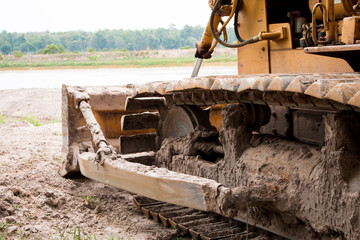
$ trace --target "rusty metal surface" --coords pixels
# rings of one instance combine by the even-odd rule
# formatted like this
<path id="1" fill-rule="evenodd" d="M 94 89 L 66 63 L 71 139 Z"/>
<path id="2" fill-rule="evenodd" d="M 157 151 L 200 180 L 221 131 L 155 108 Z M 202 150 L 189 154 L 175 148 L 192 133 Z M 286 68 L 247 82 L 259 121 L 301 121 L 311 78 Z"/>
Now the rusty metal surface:
<path id="1" fill-rule="evenodd" d="M 158 201 L 143 197 L 137 196 L 133 199 L 137 208 L 143 212 L 148 218 L 163 223 L 164 226 L 168 227 L 169 225 L 181 231 L 182 235 L 191 236 L 194 240 L 203 239 L 208 239 L 212 240 L 221 239 L 258 239 L 266 236 L 267 238 L 282 240 L 282 237 L 263 230 L 255 226 L 250 226 L 244 222 L 238 222 L 216 214 L 201 212 L 190 208 L 186 208 L 171 204 Z"/>
<path id="2" fill-rule="evenodd" d="M 360 44 L 351 44 L 347 45 L 337 45 L 325 46 L 313 47 L 309 47 L 305 48 L 305 52 L 310 53 L 316 53 L 320 54 L 323 53 L 324 55 L 327 54 L 336 53 L 347 52 L 351 52 L 356 55 L 359 55 L 360 53 Z"/>

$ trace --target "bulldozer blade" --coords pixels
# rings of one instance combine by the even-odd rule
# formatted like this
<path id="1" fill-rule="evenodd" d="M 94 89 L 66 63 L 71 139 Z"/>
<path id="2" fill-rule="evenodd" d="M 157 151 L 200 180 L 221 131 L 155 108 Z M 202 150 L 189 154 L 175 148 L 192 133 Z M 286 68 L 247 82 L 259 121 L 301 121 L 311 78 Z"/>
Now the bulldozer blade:
<path id="1" fill-rule="evenodd" d="M 78 164 L 78 157 L 82 152 L 93 151 L 97 151 L 99 142 L 95 141 L 92 134 L 101 129 L 102 136 L 97 140 L 109 144 L 125 153 L 134 152 L 129 148 L 134 148 L 131 143 L 136 135 L 144 136 L 148 139 L 151 138 L 149 142 L 152 145 L 143 150 L 154 150 L 155 141 L 154 136 L 155 129 L 137 129 L 133 130 L 128 128 L 122 129 L 122 117 L 131 119 L 138 118 L 142 111 L 126 111 L 126 99 L 135 95 L 137 90 L 134 86 L 124 87 L 115 86 L 97 87 L 89 87 L 69 86 L 63 85 L 62 90 L 62 134 L 63 138 L 62 151 L 62 166 L 60 167 L 59 174 L 64 177 L 72 177 L 80 174 L 80 170 Z M 92 130 L 89 128 L 93 125 L 88 123 L 85 119 L 84 113 L 80 112 L 82 105 L 87 112 L 86 114 L 97 127 Z M 155 114 L 145 114 L 145 118 L 156 123 L 158 116 Z M 151 159 L 147 157 L 142 157 L 144 161 L 149 162 Z M 138 141 L 142 141 L 141 137 L 135 137 Z M 148 123 L 144 128 L 150 127 Z M 122 141 L 119 140 L 121 135 Z"/>
<path id="2" fill-rule="evenodd" d="M 135 163 L 128 162 L 118 157 L 116 160 L 106 159 L 102 165 L 97 164 L 93 161 L 95 153 L 84 152 L 79 157 L 79 163 L 81 174 L 91 179 L 144 196 L 161 201 L 193 208 L 200 210 L 221 213 L 222 206 L 217 206 L 221 201 L 214 201 L 214 199 L 223 198 L 230 190 L 215 181 L 199 177 L 173 172 L 163 168 L 156 168 Z"/>

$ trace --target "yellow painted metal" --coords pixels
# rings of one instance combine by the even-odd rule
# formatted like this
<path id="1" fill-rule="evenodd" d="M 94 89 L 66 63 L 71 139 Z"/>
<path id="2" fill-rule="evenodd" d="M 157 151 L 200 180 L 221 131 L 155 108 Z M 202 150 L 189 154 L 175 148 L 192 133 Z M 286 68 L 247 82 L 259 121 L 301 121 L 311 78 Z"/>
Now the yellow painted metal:
<path id="1" fill-rule="evenodd" d="M 217 29 L 218 26 L 221 21 L 221 17 L 228 16 L 228 17 L 222 25 L 220 29 L 217 31 L 221 34 L 222 32 L 224 35 L 224 37 L 227 41 L 226 27 L 227 25 L 230 21 L 235 13 L 236 6 L 237 0 L 233 0 L 232 4 L 230 5 L 226 5 L 221 7 L 221 16 L 220 16 L 216 14 L 214 20 L 214 29 Z M 213 42 L 214 38 L 211 32 L 210 23 L 210 19 L 209 21 L 206 28 L 204 32 L 201 40 L 198 44 L 198 48 L 201 49 L 209 49 L 209 52 L 212 53 L 217 45 L 219 43 L 215 40 Z M 209 6 L 213 9 L 216 2 L 211 0 L 209 2 Z"/>
<path id="2" fill-rule="evenodd" d="M 358 82 L 354 82 L 352 83 L 341 83 L 337 85 L 328 92 L 325 97 L 328 99 L 345 104 L 347 104 L 354 96 L 357 92 L 360 92 L 360 83 Z"/>
<path id="3" fill-rule="evenodd" d="M 137 134 L 154 133 L 156 129 L 144 129 L 138 130 L 122 131 L 121 128 L 121 118 L 123 115 L 127 115 L 133 113 L 131 112 L 102 112 L 94 111 L 94 115 L 102 130 L 103 131 L 106 138 L 117 138 L 124 135 L 126 136 L 131 135 Z M 136 113 L 138 112 L 133 112 Z"/>
<path id="4" fill-rule="evenodd" d="M 267 18 L 266 9 L 266 0 L 244 0 L 242 9 L 239 13 L 238 22 L 240 23 L 239 30 L 240 35 L 244 39 L 248 39 L 254 36 L 258 35 L 259 32 L 268 32 Z M 238 49 L 238 70 L 239 74 L 250 74 L 269 73 L 270 69 L 268 52 L 269 50 L 267 41 L 262 41 L 257 43 L 247 45 Z"/>
<path id="5" fill-rule="evenodd" d="M 233 0 L 231 10 L 231 12 L 229 16 L 226 20 L 221 28 L 220 28 L 219 32 L 222 32 L 225 28 L 232 18 L 234 16 L 237 2 L 237 0 Z"/>
<path id="6" fill-rule="evenodd" d="M 334 1 L 334 7 L 335 17 L 337 20 L 341 19 L 345 16 L 350 16 L 354 12 L 352 7 L 357 3 L 357 0 L 343 0 L 339 1 Z M 324 2 L 324 0 L 309 0 L 309 4 L 310 12 L 316 4 L 322 2 Z M 320 10 L 317 10 L 316 13 L 316 17 L 319 21 L 320 20 L 322 19 L 322 15 Z"/>
<path id="7" fill-rule="evenodd" d="M 317 30 L 316 13 L 318 9 L 321 9 L 322 16 L 323 20 L 322 22 L 324 26 L 324 29 L 327 30 L 329 29 L 328 14 L 328 12 L 325 4 L 321 3 L 316 3 L 318 4 L 315 4 L 312 10 L 312 27 L 313 25 L 312 32 L 312 38 L 316 46 L 322 43 L 326 43 L 326 41 L 324 40 L 318 40 Z"/>
<path id="8" fill-rule="evenodd" d="M 289 23 L 280 23 L 278 24 L 269 24 L 269 30 L 270 32 L 275 31 L 278 29 L 282 29 L 285 33 L 286 37 L 285 36 L 282 38 L 275 41 L 270 41 L 270 51 L 274 50 L 283 49 L 292 49 L 291 29 Z"/>
<path id="9" fill-rule="evenodd" d="M 358 92 L 350 99 L 351 100 L 347 103 L 353 106 L 359 107 L 360 109 L 360 92 Z"/>
<path id="10" fill-rule="evenodd" d="M 238 70 L 239 74 L 251 74 L 274 73 L 294 73 L 307 72 L 311 73 L 320 72 L 353 72 L 352 68 L 343 60 L 329 57 L 319 56 L 307 56 L 302 49 L 292 49 L 292 43 L 290 25 L 289 23 L 267 24 L 266 13 L 266 5 L 265 0 L 244 0 L 243 8 L 240 10 L 238 22 L 240 23 L 239 30 L 240 34 L 243 39 L 247 39 L 255 35 L 260 32 L 272 32 L 282 28 L 286 36 L 279 40 L 275 41 L 264 41 L 242 47 L 238 49 Z M 335 11 L 339 6 L 335 5 Z"/>
<path id="11" fill-rule="evenodd" d="M 286 77 L 288 76 L 279 76 L 272 80 L 267 89 L 267 91 L 285 91 L 289 85 L 293 80 L 293 78 L 292 76 Z"/>
<path id="12" fill-rule="evenodd" d="M 287 86 L 288 87 L 284 90 L 288 92 L 304 93 L 305 89 L 306 91 L 306 85 L 302 82 L 311 82 L 311 79 L 310 81 L 302 76 L 300 76 L 296 78 Z"/>
<path id="13" fill-rule="evenodd" d="M 309 95 L 319 99 L 323 99 L 324 98 L 328 99 L 328 98 L 327 94 L 332 90 L 333 90 L 335 86 L 346 80 L 342 80 L 334 79 L 333 80 L 329 79 L 330 80 L 320 80 L 314 83 L 307 88 L 305 92 L 306 95 Z M 339 100 L 341 98 L 337 98 L 335 101 Z M 334 94 L 329 95 L 332 96 L 334 96 Z"/>
<path id="14" fill-rule="evenodd" d="M 270 51 L 271 67 L 271 73 L 300 73 L 333 72 L 353 72 L 352 68 L 348 64 L 345 60 L 341 59 L 322 56 L 311 55 L 304 53 L 304 49 L 290 49 L 280 50 L 274 49 L 276 50 Z"/>
<path id="15" fill-rule="evenodd" d="M 326 41 L 329 42 L 337 41 L 338 38 L 337 27 L 338 29 L 337 24 L 335 17 L 334 0 L 326 0 L 326 4 L 328 13 L 329 20 L 328 24 L 328 28 L 326 32 Z"/>
<path id="16" fill-rule="evenodd" d="M 209 117 L 210 122 L 212 126 L 214 126 L 219 132 L 222 127 L 223 123 L 223 119 L 221 114 L 222 108 L 227 104 L 220 104 L 216 105 L 213 105 L 210 110 Z"/>
<path id="17" fill-rule="evenodd" d="M 211 20 L 209 20 L 206 28 L 203 34 L 201 41 L 198 43 L 197 43 L 199 48 L 204 49 L 211 49 L 212 52 L 213 50 L 217 44 L 217 42 L 212 43 L 214 38 L 211 32 L 210 21 Z M 214 20 L 214 28 L 217 29 L 221 19 L 221 17 L 217 16 Z"/>
<path id="18" fill-rule="evenodd" d="M 356 40 L 359 40 L 360 38 L 360 17 L 358 16 L 354 16 L 352 17 L 348 17 L 343 19 L 342 28 L 342 34 L 341 41 L 345 43 L 346 44 L 354 44 Z"/>
<path id="19" fill-rule="evenodd" d="M 267 32 L 263 32 L 259 33 L 259 37 L 260 41 L 265 40 L 279 41 L 286 38 L 286 28 L 284 27 L 280 27 L 282 28 L 276 29 L 273 31 Z"/>

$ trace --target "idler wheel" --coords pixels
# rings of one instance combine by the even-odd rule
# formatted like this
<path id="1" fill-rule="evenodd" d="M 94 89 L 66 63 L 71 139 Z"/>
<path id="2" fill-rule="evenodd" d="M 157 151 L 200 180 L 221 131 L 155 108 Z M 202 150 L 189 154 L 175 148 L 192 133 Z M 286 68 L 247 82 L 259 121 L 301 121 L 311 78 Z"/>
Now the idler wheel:
<path id="1" fill-rule="evenodd" d="M 174 106 L 169 110 L 167 111 L 165 120 L 164 121 L 162 125 L 162 136 L 163 138 L 172 137 L 178 137 L 187 135 L 189 133 L 194 131 L 195 129 L 199 124 L 197 116 L 191 108 L 187 106 Z"/>

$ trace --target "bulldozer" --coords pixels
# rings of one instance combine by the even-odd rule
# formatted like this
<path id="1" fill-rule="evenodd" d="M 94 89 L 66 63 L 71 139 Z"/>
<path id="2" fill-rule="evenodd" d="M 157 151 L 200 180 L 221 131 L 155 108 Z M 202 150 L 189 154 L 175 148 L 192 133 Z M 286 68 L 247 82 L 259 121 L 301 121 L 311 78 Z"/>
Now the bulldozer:
<path id="1" fill-rule="evenodd" d="M 260 228 L 289 239 L 360 239 L 360 73 L 360 4 L 359 0 L 209 0 L 211 15 L 201 40 L 196 43 L 196 63 L 191 77 L 183 80 L 154 82 L 139 85 L 94 87 L 74 86 L 62 86 L 62 165 L 59 172 L 62 177 L 81 175 L 151 199 L 213 213 Z M 238 75 L 197 76 L 202 60 L 211 58 L 218 44 L 238 50 Z M 232 20 L 237 41 L 233 43 L 228 42 L 226 27 Z M 230 239 L 241 239 L 237 234 Z"/>

